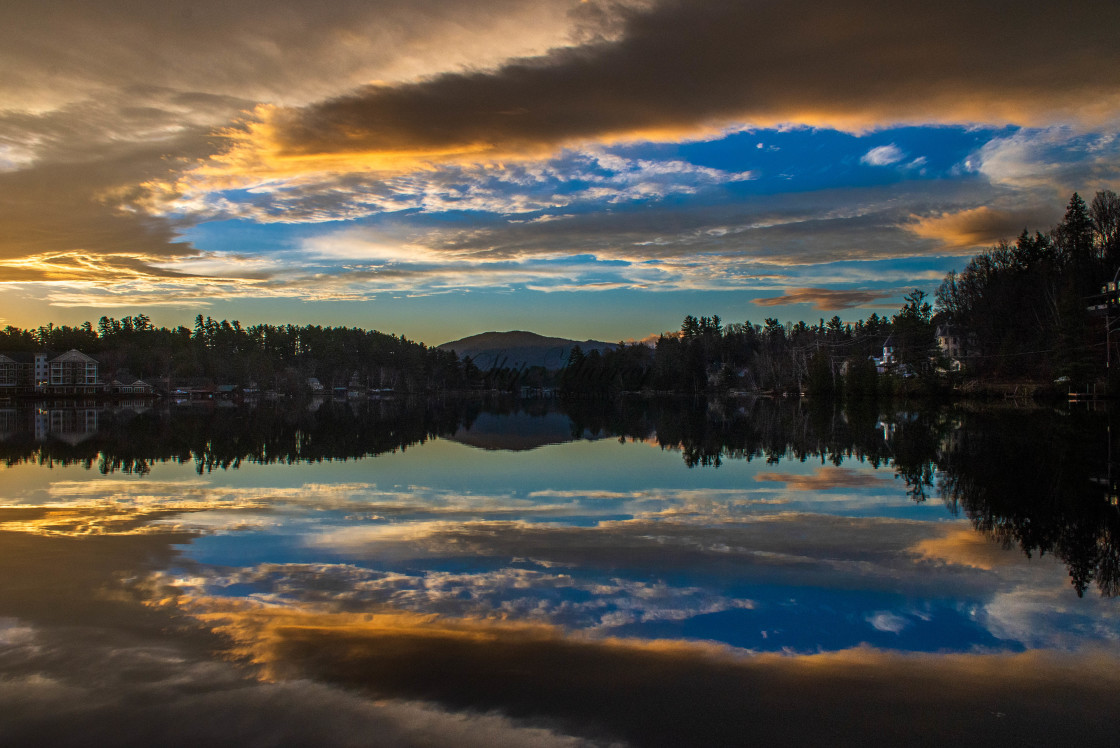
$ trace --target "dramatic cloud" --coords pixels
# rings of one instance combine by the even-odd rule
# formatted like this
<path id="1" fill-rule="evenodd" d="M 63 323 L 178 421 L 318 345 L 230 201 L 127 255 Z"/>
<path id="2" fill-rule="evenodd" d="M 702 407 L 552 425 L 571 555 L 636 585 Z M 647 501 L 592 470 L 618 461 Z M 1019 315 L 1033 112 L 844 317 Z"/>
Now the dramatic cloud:
<path id="1" fill-rule="evenodd" d="M 136 92 L 104 94 L 99 100 L 74 103 L 42 114 L 0 110 L 0 142 L 22 143 L 29 158 L 17 168 L 0 174 L 0 201 L 5 206 L 0 243 L 0 267 L 4 268 L 2 280 L 9 282 L 43 281 L 86 282 L 175 278 L 181 274 L 153 266 L 158 261 L 197 255 L 197 250 L 177 237 L 175 224 L 142 209 L 152 196 L 144 182 L 169 179 L 192 160 L 211 152 L 209 123 L 237 112 L 238 101 L 224 97 L 183 95 L 157 90 L 144 97 L 146 106 L 136 106 Z"/>
<path id="2" fill-rule="evenodd" d="M 890 287 L 925 286 L 946 269 L 945 256 L 968 253 L 1020 220 L 1043 229 L 1070 191 L 1117 187 L 1120 56 L 1109 30 L 1120 24 L 1115 2 L 1011 11 L 995 0 L 910 6 L 878 0 L 774 5 L 748 0 L 493 0 L 469 6 L 447 0 L 334 0 L 312 10 L 293 0 L 225 4 L 204 0 L 174 12 L 111 0 L 93 7 L 70 2 L 14 0 L 0 10 L 0 205 L 0 282 L 9 308 L 33 306 L 113 308 L 240 306 L 275 309 L 295 299 L 320 304 L 457 292 L 475 310 L 465 292 L 551 292 L 539 305 L 556 309 L 572 291 L 734 293 L 740 306 L 761 292 L 764 306 L 809 302 L 820 310 L 872 309 Z M 992 41 L 993 28 L 1006 39 L 1046 38 L 1046 55 L 1013 55 Z M 653 328 L 600 331 L 595 335 L 637 339 L 667 324 L 663 318 Z M 863 271 L 833 266 L 838 261 L 876 263 Z"/>
<path id="3" fill-rule="evenodd" d="M 605 210 L 544 213 L 543 220 L 474 215 L 470 221 L 397 217 L 380 221 L 374 226 L 355 226 L 326 232 L 303 241 L 301 252 L 275 253 L 272 258 L 290 264 L 285 278 L 246 287 L 245 293 L 287 293 L 304 298 L 351 297 L 387 292 L 419 295 L 457 290 L 525 287 L 542 291 L 633 289 L 654 290 L 775 290 L 790 286 L 792 280 L 834 284 L 893 284 L 890 288 L 839 292 L 826 289 L 808 300 L 825 309 L 850 308 L 897 296 L 896 288 L 940 279 L 944 273 L 925 269 L 897 270 L 861 266 L 859 262 L 928 254 L 938 245 L 907 230 L 916 210 L 934 200 L 949 207 L 969 203 L 970 190 L 941 184 L 794 195 L 760 196 L 748 202 L 685 207 L 652 203 L 623 205 Z M 197 265 L 194 259 L 165 265 L 185 273 Z M 840 255 L 850 262 L 845 266 L 822 266 Z"/>
<path id="4" fill-rule="evenodd" d="M 707 642 L 584 633 L 531 619 L 532 608 L 479 608 L 461 616 L 432 613 L 432 605 L 469 606 L 476 591 L 483 603 L 537 589 L 543 599 L 568 585 L 584 600 L 619 598 L 621 615 L 669 626 L 679 617 L 753 610 L 687 586 L 610 575 L 599 589 L 560 566 L 478 572 L 388 573 L 342 564 L 276 564 L 238 569 L 191 563 L 175 550 L 191 540 L 179 534 L 72 538 L 0 532 L 0 640 L 6 677 L 0 685 L 0 701 L 19 706 L 0 725 L 4 745 L 150 745 L 250 743 L 399 746 L 526 745 L 544 748 L 655 742 L 668 736 L 675 742 L 729 743 L 749 731 L 757 738 L 802 743 L 823 729 L 864 740 L 919 728 L 937 740 L 968 735 L 986 743 L 1015 729 L 1014 739 L 1058 738 L 1073 712 L 1090 740 L 1110 732 L 1098 718 L 1115 701 L 1115 652 L 907 655 L 863 646 L 825 654 L 756 654 Z M 842 520 L 831 536 L 854 547 L 863 565 L 928 533 L 928 527 L 892 540 L 860 520 Z M 108 480 L 106 495 L 129 502 L 147 495 L 197 494 L 202 481 L 146 481 L 133 491 L 128 480 Z M 920 613 L 874 607 L 858 622 L 866 631 L 894 639 L 921 624 Z M 62 482 L 51 490 L 56 503 L 89 501 L 87 482 Z M 1030 622 L 1002 602 L 987 614 L 1005 628 Z M 360 494 L 357 484 L 310 488 L 309 507 L 318 496 Z M 761 527 L 755 537 L 764 556 L 774 529 Z M 246 600 L 229 596 L 243 584 L 261 593 Z M 838 560 L 838 545 L 819 543 L 822 557 Z M 29 510 L 8 508 L 0 516 L 13 522 Z M 640 530 L 651 547 L 659 544 L 648 525 Z M 992 708 L 1007 714 L 1012 723 L 993 722 Z M 873 709 L 886 716 L 869 723 L 865 715 Z M 225 597 L 199 595 L 211 587 Z M 945 709 L 930 710 L 931 697 Z"/>
<path id="5" fill-rule="evenodd" d="M 236 146 L 224 157 L 227 173 L 293 174 L 308 170 L 397 169 L 418 159 L 498 159 L 518 154 L 537 154 L 571 142 L 674 137 L 746 124 L 757 128 L 791 122 L 845 128 L 881 127 L 888 124 L 929 122 L 1034 124 L 1058 121 L 1097 124 L 1113 121 L 1120 111 L 1120 57 L 1109 30 L 1120 23 L 1114 3 L 1096 2 L 1070 9 L 1044 4 L 1027 13 L 1007 13 L 999 2 L 952 2 L 918 7 L 868 0 L 858 3 L 809 3 L 775 6 L 724 0 L 700 4 L 669 0 L 646 11 L 628 13 L 620 40 L 557 50 L 481 73 L 452 73 L 405 85 L 378 85 L 306 108 L 260 108 L 242 132 L 229 134 Z M 1009 38 L 1030 38 L 1045 29 L 1047 55 L 1008 55 L 990 40 L 993 27 Z"/>
<path id="6" fill-rule="evenodd" d="M 397 563 L 446 558 L 471 559 L 483 565 L 508 564 L 511 559 L 527 559 L 544 568 L 558 567 L 603 581 L 596 569 L 610 569 L 612 576 L 653 575 L 675 578 L 692 574 L 740 580 L 779 579 L 785 584 L 832 586 L 843 580 L 866 589 L 894 589 L 904 579 L 908 588 L 942 595 L 947 589 L 976 591 L 991 581 L 972 568 L 948 565 L 918 568 L 912 547 L 941 531 L 931 523 L 841 517 L 798 513 L 780 505 L 729 508 L 704 514 L 701 503 L 686 511 L 616 522 L 600 521 L 589 527 L 530 521 L 477 521 L 425 520 L 410 522 L 325 527 L 307 537 L 308 546 L 362 563 L 372 558 L 393 559 Z M 533 599 L 540 596 L 530 588 L 521 594 Z"/>
<path id="7" fill-rule="evenodd" d="M 177 272 L 157 263 L 200 256 L 198 250 L 178 235 L 183 226 L 207 216 L 202 212 L 184 222 L 162 216 L 178 173 L 214 152 L 215 132 L 260 102 L 302 104 L 376 80 L 399 81 L 457 68 L 486 69 L 514 55 L 536 54 L 565 43 L 614 35 L 615 13 L 565 0 L 496 0 L 484 8 L 432 0 L 408 4 L 339 0 L 307 14 L 305 6 L 253 2 L 230 5 L 206 0 L 176 14 L 154 6 L 140 8 L 110 0 L 95 9 L 67 2 L 28 3 L 18 0 L 0 9 L 0 100 L 0 204 L 4 205 L 0 253 L 0 282 L 55 284 L 37 287 L 57 306 L 184 305 L 219 296 L 270 295 L 253 285 L 242 269 L 224 281 L 194 272 Z M 313 283 L 278 295 L 317 298 Z"/>

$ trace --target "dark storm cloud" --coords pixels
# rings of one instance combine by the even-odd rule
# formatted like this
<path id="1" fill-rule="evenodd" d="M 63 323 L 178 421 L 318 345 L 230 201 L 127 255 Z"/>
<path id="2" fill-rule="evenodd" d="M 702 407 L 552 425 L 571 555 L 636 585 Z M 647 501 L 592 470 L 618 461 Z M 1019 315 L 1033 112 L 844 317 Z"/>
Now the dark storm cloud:
<path id="1" fill-rule="evenodd" d="M 77 257 L 117 256 L 106 261 L 114 265 L 128 264 L 123 258 L 128 256 L 150 258 L 192 255 L 196 250 L 177 238 L 171 221 L 121 209 L 104 196 L 104 191 L 130 187 L 129 177 L 146 176 L 133 160 L 126 164 L 58 165 L 0 175 L 0 201 L 5 206 L 4 231 L 0 233 L 0 260 L 35 258 L 46 279 L 56 277 L 43 267 L 43 259 L 75 252 Z M 75 274 L 80 273 L 81 267 L 74 267 Z"/>
<path id="2" fill-rule="evenodd" d="M 255 138 L 278 157 L 328 153 L 457 153 L 477 155 L 537 152 L 566 142 L 666 135 L 737 123 L 764 125 L 789 122 L 862 128 L 902 122 L 994 122 L 1043 123 L 1056 120 L 1097 123 L 1114 119 L 1120 106 L 1120 52 L 1113 29 L 1120 27 L 1120 5 L 1103 0 L 1070 6 L 992 0 L 914 5 L 880 0 L 780 3 L 666 0 L 647 12 L 628 11 L 620 40 L 555 50 L 547 55 L 514 61 L 494 71 L 450 74 L 406 85 L 377 85 L 304 109 L 275 110 Z M 1045 39 L 1045 54 L 1014 54 L 1000 40 Z"/>

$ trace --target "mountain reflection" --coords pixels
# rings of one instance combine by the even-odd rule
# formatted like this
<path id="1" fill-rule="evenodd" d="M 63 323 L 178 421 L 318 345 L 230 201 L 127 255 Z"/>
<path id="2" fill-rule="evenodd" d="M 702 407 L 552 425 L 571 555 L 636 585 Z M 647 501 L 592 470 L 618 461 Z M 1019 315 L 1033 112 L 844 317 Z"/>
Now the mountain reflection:
<path id="1" fill-rule="evenodd" d="M 813 408 L 799 402 L 762 400 L 716 401 L 622 399 L 614 401 L 555 403 L 448 399 L 419 401 L 315 402 L 294 408 L 288 403 L 241 407 L 110 408 L 69 406 L 0 410 L 0 457 L 8 466 L 25 462 L 95 467 L 102 473 L 148 474 L 155 462 L 193 463 L 198 474 L 248 463 L 297 463 L 356 459 L 401 450 L 438 437 L 489 450 L 529 449 L 578 439 L 615 438 L 644 441 L 680 453 L 688 467 L 717 468 L 727 460 L 818 461 L 838 467 L 851 460 L 892 469 L 915 502 L 940 497 L 954 514 L 963 514 L 986 536 L 1031 555 L 1053 554 L 1068 565 L 1071 581 L 1079 596 L 1094 584 L 1105 597 L 1120 593 L 1120 515 L 1117 473 L 1119 438 L 1113 444 L 1110 412 L 982 407 L 932 410 L 890 410 Z"/>

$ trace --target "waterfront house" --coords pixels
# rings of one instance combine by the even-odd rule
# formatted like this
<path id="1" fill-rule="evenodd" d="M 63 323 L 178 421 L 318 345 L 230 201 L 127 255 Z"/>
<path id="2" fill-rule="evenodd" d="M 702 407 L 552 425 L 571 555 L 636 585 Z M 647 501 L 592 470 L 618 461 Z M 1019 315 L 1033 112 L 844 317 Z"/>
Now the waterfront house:
<path id="1" fill-rule="evenodd" d="M 959 371 L 962 367 L 962 361 L 971 354 L 976 347 L 976 335 L 967 333 L 959 327 L 944 323 L 937 326 L 935 333 L 940 350 L 949 361 L 949 367 L 951 371 Z"/>
<path id="2" fill-rule="evenodd" d="M 118 395 L 143 396 L 152 396 L 156 394 L 156 388 L 151 384 L 141 379 L 133 379 L 129 377 L 124 377 L 124 382 L 119 379 L 114 379 L 110 384 L 108 388 L 111 394 Z"/>
<path id="3" fill-rule="evenodd" d="M 894 368 L 897 362 L 895 355 L 895 349 L 893 336 L 889 336 L 884 343 L 881 357 L 869 356 L 869 360 L 875 365 L 877 373 L 881 374 L 886 373 Z"/>
<path id="4" fill-rule="evenodd" d="M 53 394 L 77 394 L 94 393 L 102 388 L 98 380 L 98 362 L 94 358 L 74 349 L 49 360 L 49 368 L 48 391 Z"/>
<path id="5" fill-rule="evenodd" d="M 33 392 L 36 388 L 46 384 L 48 367 L 47 362 L 49 353 L 10 352 L 0 355 L 0 393 L 6 394 L 27 393 Z"/>
<path id="6" fill-rule="evenodd" d="M 6 391 L 18 387 L 20 383 L 22 367 L 20 363 L 9 355 L 4 354 L 0 354 L 0 388 Z"/>

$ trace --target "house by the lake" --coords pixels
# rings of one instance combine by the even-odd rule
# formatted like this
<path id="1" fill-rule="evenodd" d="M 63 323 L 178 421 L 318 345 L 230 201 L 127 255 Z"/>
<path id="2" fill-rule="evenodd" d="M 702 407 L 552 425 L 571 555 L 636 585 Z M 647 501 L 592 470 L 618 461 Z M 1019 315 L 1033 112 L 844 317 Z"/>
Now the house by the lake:
<path id="1" fill-rule="evenodd" d="M 44 352 L 29 353 L 21 352 L 0 354 L 0 396 L 16 394 L 44 394 L 59 395 L 94 394 L 101 391 L 102 386 L 99 380 L 99 365 L 97 360 L 77 350 L 71 350 L 60 355 Z"/>

